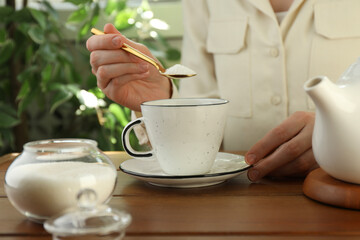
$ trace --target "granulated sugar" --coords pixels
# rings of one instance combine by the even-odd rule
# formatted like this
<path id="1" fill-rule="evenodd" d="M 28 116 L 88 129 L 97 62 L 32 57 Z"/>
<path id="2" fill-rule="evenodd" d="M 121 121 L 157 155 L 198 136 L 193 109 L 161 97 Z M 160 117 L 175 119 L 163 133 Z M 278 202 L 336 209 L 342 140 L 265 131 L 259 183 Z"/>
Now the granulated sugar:
<path id="1" fill-rule="evenodd" d="M 191 69 L 185 66 L 178 64 L 176 64 L 165 71 L 165 74 L 168 75 L 195 75 L 196 73 Z"/>
<path id="2" fill-rule="evenodd" d="M 77 206 L 77 201 L 76 196 L 81 189 L 88 188 L 92 189 L 97 193 L 98 202 L 104 202 L 111 194 L 114 188 L 116 180 L 116 171 L 112 168 L 104 164 L 67 161 L 61 162 L 52 162 L 28 164 L 15 167 L 6 174 L 6 192 L 11 202 L 24 212 L 43 217 L 49 217 L 60 212 L 67 208 Z"/>

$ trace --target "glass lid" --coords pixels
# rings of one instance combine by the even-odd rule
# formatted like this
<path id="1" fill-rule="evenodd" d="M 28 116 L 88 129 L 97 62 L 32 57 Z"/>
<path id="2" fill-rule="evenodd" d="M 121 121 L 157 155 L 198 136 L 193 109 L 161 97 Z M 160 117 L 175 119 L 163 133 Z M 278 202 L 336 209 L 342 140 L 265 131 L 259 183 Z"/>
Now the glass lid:
<path id="1" fill-rule="evenodd" d="M 82 189 L 77 196 L 78 203 L 78 207 L 71 209 L 51 218 L 44 223 L 44 228 L 50 233 L 54 235 L 63 236 L 86 235 L 94 234 L 101 235 L 106 235 L 118 232 L 124 232 L 131 222 L 131 215 L 125 212 L 113 209 L 106 205 L 97 205 L 97 199 L 96 192 L 91 189 Z"/>

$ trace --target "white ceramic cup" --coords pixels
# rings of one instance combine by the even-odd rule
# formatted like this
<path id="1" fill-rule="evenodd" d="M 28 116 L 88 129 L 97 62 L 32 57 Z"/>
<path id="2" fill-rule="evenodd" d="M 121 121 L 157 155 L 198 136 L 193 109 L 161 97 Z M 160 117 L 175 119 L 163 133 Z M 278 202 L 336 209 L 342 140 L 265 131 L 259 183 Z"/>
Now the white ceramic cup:
<path id="1" fill-rule="evenodd" d="M 127 124 L 123 131 L 122 136 L 123 147 L 128 154 L 135 158 L 156 158 L 164 172 L 171 175 L 195 175 L 204 174 L 210 171 L 214 163 L 222 141 L 226 120 L 226 115 L 228 100 L 207 98 L 183 98 L 181 99 L 167 99 L 145 102 L 141 104 L 141 109 L 143 117 L 137 119 Z M 129 140 L 129 133 L 135 126 L 144 123 L 152 147 L 152 151 L 144 152 L 135 151 L 131 146 Z"/>

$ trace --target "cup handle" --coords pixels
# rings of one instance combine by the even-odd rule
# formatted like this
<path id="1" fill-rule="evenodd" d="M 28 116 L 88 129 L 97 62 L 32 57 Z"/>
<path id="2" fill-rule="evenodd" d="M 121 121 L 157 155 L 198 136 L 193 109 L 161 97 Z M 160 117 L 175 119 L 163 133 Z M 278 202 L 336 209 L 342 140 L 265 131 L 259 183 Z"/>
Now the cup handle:
<path id="1" fill-rule="evenodd" d="M 125 151 L 131 156 L 135 158 L 148 158 L 153 156 L 153 155 L 152 151 L 148 151 L 142 152 L 134 150 L 130 144 L 129 135 L 131 131 L 135 126 L 144 122 L 143 116 L 130 122 L 125 126 L 123 130 L 121 140 L 122 138 L 122 144 Z"/>

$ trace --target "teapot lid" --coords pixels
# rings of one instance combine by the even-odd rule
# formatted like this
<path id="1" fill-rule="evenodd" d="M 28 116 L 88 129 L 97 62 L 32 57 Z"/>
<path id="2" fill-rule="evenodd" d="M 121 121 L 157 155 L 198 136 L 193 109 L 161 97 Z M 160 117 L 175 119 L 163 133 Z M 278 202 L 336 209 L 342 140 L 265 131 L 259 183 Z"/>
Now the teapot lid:
<path id="1" fill-rule="evenodd" d="M 360 57 L 359 57 L 356 62 L 353 63 L 345 70 L 336 83 L 338 86 L 343 87 L 344 87 L 351 84 L 360 84 Z"/>
<path id="2" fill-rule="evenodd" d="M 78 207 L 70 209 L 62 213 L 47 220 L 44 224 L 45 230 L 57 236 L 71 236 L 92 234 L 105 235 L 116 233 L 123 233 L 129 225 L 131 221 L 131 215 L 123 211 L 120 211 L 113 209 L 106 205 L 97 205 L 97 196 L 95 191 L 91 189 L 83 189 L 77 194 Z"/>

